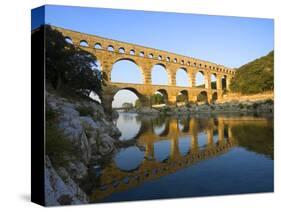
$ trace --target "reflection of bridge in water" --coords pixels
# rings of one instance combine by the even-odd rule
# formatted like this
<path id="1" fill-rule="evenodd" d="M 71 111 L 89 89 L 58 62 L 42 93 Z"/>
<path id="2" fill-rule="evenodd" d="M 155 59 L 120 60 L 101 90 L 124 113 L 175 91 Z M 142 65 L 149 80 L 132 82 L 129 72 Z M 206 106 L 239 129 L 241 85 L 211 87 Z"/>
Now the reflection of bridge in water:
<path id="1" fill-rule="evenodd" d="M 263 125 L 268 120 L 261 118 L 256 118 L 252 119 L 248 117 L 239 117 L 239 122 L 234 118 L 217 117 L 219 118 L 215 118 L 201 119 L 191 118 L 179 121 L 176 119 L 165 119 L 159 122 L 165 123 L 165 127 L 162 132 L 158 135 L 153 131 L 154 127 L 161 124 L 157 123 L 157 119 L 149 118 L 141 120 L 141 127 L 136 137 L 138 140 L 138 144 L 145 146 L 145 156 L 142 162 L 136 169 L 129 171 L 122 170 L 116 165 L 114 161 L 103 169 L 100 178 L 100 186 L 95 190 L 91 196 L 92 201 L 98 201 L 116 192 L 125 191 L 131 188 L 137 187 L 146 181 L 151 180 L 174 173 L 178 171 L 201 161 L 216 157 L 225 153 L 237 145 L 237 142 L 233 136 L 232 127 L 238 124 L 247 124 Z M 163 161 L 157 161 L 154 156 L 154 144 L 164 140 L 169 140 L 171 145 L 169 157 Z M 184 155 L 179 152 L 179 138 L 190 137 L 190 147 L 188 152 Z M 198 139 L 198 135 L 203 132 L 206 134 L 206 144 L 203 148 L 199 148 Z M 214 139 L 214 134 L 217 134 L 216 141 Z"/>

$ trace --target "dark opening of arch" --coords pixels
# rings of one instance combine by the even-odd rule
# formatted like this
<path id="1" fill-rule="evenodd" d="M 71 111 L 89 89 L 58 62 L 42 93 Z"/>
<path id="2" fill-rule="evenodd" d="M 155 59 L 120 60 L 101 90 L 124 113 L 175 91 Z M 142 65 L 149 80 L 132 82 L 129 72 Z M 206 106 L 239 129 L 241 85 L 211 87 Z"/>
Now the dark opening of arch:
<path id="1" fill-rule="evenodd" d="M 135 51 L 134 50 L 130 50 L 130 55 L 135 55 Z"/>
<path id="2" fill-rule="evenodd" d="M 80 41 L 80 46 L 87 47 L 89 46 L 87 41 L 83 40 Z"/>
<path id="3" fill-rule="evenodd" d="M 197 101 L 200 102 L 208 102 L 207 96 L 207 92 L 206 91 L 201 91 L 198 95 L 197 97 Z"/>
<path id="4" fill-rule="evenodd" d="M 211 89 L 217 89 L 217 81 L 216 74 L 212 74 L 211 77 Z"/>
<path id="5" fill-rule="evenodd" d="M 73 44 L 73 42 L 71 38 L 69 37 L 65 37 L 65 41 L 69 44 Z"/>
<path id="6" fill-rule="evenodd" d="M 124 54 L 125 53 L 125 49 L 122 47 L 120 48 L 119 49 L 119 53 Z"/>
<path id="7" fill-rule="evenodd" d="M 226 85 L 226 76 L 224 75 L 221 82 L 222 84 L 222 89 L 225 90 L 227 86 Z"/>
<path id="8" fill-rule="evenodd" d="M 114 51 L 114 47 L 111 45 L 109 45 L 107 49 L 108 51 L 112 51 L 113 52 Z"/>
<path id="9" fill-rule="evenodd" d="M 184 104 L 182 103 L 187 103 L 188 101 L 188 91 L 184 90 L 182 91 L 178 94 L 177 99 L 176 98 L 177 103 Z"/>
<path id="10" fill-rule="evenodd" d="M 94 46 L 95 49 L 102 49 L 102 45 L 100 43 L 96 43 Z"/>
<path id="11" fill-rule="evenodd" d="M 215 102 L 216 101 L 218 97 L 217 92 L 215 92 L 214 94 L 213 92 L 212 98 L 212 102 Z"/>

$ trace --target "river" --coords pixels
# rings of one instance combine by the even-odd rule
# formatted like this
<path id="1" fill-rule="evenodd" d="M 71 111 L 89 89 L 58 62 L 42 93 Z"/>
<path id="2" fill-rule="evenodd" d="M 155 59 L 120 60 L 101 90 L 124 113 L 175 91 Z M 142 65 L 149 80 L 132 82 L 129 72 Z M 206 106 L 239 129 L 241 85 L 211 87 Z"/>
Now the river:
<path id="1" fill-rule="evenodd" d="M 171 117 L 155 116 L 148 116 L 126 113 L 120 113 L 118 119 L 114 122 L 122 133 L 119 139 L 123 141 L 135 139 L 137 141 L 136 145 L 118 149 L 111 158 L 96 166 L 94 174 L 95 186 L 89 195 L 92 202 L 106 202 L 186 197 L 267 192 L 273 192 L 273 119 L 267 117 L 222 115 L 212 116 L 206 115 Z"/>

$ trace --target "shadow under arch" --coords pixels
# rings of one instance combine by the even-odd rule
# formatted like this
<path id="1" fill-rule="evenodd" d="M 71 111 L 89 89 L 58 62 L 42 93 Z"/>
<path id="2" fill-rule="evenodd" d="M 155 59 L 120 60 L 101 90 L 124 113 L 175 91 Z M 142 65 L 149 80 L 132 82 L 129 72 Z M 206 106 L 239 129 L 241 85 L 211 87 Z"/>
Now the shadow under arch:
<path id="1" fill-rule="evenodd" d="M 212 95 L 212 102 L 216 102 L 216 101 L 218 98 L 218 93 L 216 92 L 215 91 Z"/>
<path id="2" fill-rule="evenodd" d="M 208 98 L 207 93 L 206 91 L 201 91 L 197 96 L 197 102 L 208 102 Z"/>
<path id="3" fill-rule="evenodd" d="M 183 90 L 179 92 L 177 98 L 177 102 L 188 103 L 189 99 L 189 92 L 187 90 Z"/>
<path id="4" fill-rule="evenodd" d="M 166 89 L 160 89 L 155 92 L 159 92 L 163 97 L 164 99 L 164 101 L 167 105 L 168 101 L 168 93 Z"/>
<path id="5" fill-rule="evenodd" d="M 211 73 L 211 89 L 217 89 L 217 74 L 215 73 Z"/>

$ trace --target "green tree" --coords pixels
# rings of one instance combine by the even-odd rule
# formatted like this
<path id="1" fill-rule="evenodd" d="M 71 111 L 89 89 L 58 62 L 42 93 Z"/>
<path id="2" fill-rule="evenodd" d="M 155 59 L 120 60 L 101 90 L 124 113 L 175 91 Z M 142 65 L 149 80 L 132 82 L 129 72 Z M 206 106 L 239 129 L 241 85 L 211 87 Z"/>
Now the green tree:
<path id="1" fill-rule="evenodd" d="M 152 105 L 161 104 L 165 103 L 164 98 L 164 96 L 158 93 L 157 93 L 151 96 L 151 103 Z"/>
<path id="2" fill-rule="evenodd" d="M 141 102 L 138 98 L 135 102 L 135 108 L 139 109 L 140 107 L 141 109 Z"/>
<path id="3" fill-rule="evenodd" d="M 48 25 L 42 25 L 39 30 L 45 30 L 46 68 L 46 78 L 47 82 L 51 84 L 56 90 L 61 90 L 65 89 L 74 91 L 85 95 L 89 95 L 91 91 L 93 91 L 98 94 L 100 94 L 102 89 L 102 77 L 99 70 L 97 68 L 96 61 L 96 57 L 88 52 L 82 49 L 71 44 L 66 42 L 64 37 L 59 31 L 54 29 Z M 36 36 L 36 32 L 34 32 L 32 36 Z"/>
<path id="4" fill-rule="evenodd" d="M 186 96 L 182 94 L 179 94 L 177 97 L 177 102 L 185 102 L 186 100 Z"/>
<path id="5" fill-rule="evenodd" d="M 201 92 L 200 94 L 199 92 L 198 98 L 197 98 L 199 102 L 207 102 L 207 94 L 205 92 Z"/>
<path id="6" fill-rule="evenodd" d="M 133 104 L 128 102 L 124 102 L 122 105 L 123 108 L 129 108 L 127 109 L 132 108 L 133 108 Z"/>
<path id="7" fill-rule="evenodd" d="M 255 60 L 238 68 L 234 77 L 231 81 L 230 85 L 230 89 L 234 92 L 240 92 L 243 94 L 251 94 L 258 93 L 270 90 L 273 90 L 274 86 L 274 51 L 272 51 L 267 55 L 265 56 Z"/>

